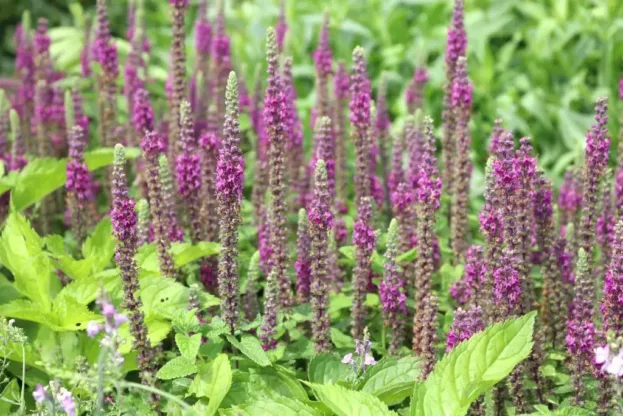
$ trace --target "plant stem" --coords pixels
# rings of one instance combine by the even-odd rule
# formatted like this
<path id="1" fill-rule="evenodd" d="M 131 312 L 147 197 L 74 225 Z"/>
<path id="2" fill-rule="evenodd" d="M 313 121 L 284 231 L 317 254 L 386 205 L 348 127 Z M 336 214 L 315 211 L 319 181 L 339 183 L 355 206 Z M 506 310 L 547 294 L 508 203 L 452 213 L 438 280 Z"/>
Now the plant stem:
<path id="1" fill-rule="evenodd" d="M 166 392 L 153 387 L 144 385 L 137 383 L 124 381 L 120 383 L 121 387 L 131 389 L 133 388 L 143 390 L 163 397 L 177 404 L 185 410 L 188 411 L 194 412 L 194 409 L 190 405 L 179 398 L 173 395 Z"/>

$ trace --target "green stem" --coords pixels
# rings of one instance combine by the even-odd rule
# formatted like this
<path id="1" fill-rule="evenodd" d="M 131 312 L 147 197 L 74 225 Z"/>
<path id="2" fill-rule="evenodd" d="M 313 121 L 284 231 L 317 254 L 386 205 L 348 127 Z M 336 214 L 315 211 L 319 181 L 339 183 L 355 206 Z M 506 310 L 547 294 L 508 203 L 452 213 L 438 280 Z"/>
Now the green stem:
<path id="1" fill-rule="evenodd" d="M 166 392 L 153 387 L 144 385 L 137 383 L 124 381 L 120 383 L 121 387 L 130 389 L 134 388 L 146 391 L 165 398 L 177 404 L 185 410 L 190 411 L 195 411 L 190 405 L 179 398 L 173 395 Z"/>
<path id="2" fill-rule="evenodd" d="M 25 355 L 25 347 L 24 343 L 21 344 L 22 352 L 22 384 L 21 388 L 20 405 L 20 411 L 25 414 L 25 398 L 24 400 L 25 392 L 25 382 L 26 384 L 25 375 L 26 370 Z"/>

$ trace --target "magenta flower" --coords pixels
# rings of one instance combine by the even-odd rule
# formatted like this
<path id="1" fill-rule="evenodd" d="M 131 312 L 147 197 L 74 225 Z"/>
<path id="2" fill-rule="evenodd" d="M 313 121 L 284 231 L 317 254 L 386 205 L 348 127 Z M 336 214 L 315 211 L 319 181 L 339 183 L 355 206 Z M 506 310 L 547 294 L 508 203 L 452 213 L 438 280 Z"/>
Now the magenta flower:
<path id="1" fill-rule="evenodd" d="M 451 328 L 446 340 L 446 352 L 450 351 L 462 342 L 467 340 L 477 333 L 483 331 L 485 327 L 482 310 L 479 306 L 465 310 L 459 308 L 455 313 Z"/>

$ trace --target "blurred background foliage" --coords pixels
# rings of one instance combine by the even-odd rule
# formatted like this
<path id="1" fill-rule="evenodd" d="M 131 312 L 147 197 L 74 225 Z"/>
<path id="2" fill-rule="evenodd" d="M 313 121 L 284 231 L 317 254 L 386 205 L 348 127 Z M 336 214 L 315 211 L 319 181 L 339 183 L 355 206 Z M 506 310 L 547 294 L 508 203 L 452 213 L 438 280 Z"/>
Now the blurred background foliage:
<path id="1" fill-rule="evenodd" d="M 469 71 L 475 90 L 472 130 L 476 166 L 473 187 L 480 188 L 492 121 L 499 116 L 519 136 L 532 136 L 542 165 L 556 181 L 565 168 L 583 158 L 584 134 L 592 119 L 593 102 L 601 95 L 609 95 L 612 137 L 615 142 L 619 129 L 619 114 L 622 108 L 618 95 L 618 84 L 623 53 L 623 0 L 466 0 L 466 23 L 468 35 Z M 405 114 L 404 91 L 415 65 L 426 64 L 430 73 L 430 81 L 426 89 L 427 111 L 441 125 L 442 88 L 445 80 L 444 55 L 446 32 L 453 2 L 449 0 L 379 0 L 301 1 L 289 0 L 286 9 L 289 30 L 286 40 L 286 54 L 293 56 L 295 81 L 299 97 L 299 110 L 304 120 L 309 120 L 309 111 L 314 101 L 313 93 L 314 71 L 311 53 L 315 48 L 323 12 L 328 10 L 331 21 L 331 41 L 336 58 L 349 62 L 352 49 L 357 44 L 364 46 L 369 56 L 369 70 L 375 87 L 382 71 L 388 73 L 390 108 L 396 134 L 400 128 Z M 83 43 L 86 24 L 92 21 L 95 1 L 41 0 L 1 0 L 0 31 L 1 38 L 0 69 L 2 77 L 12 77 L 14 55 L 13 32 L 25 9 L 31 10 L 33 23 L 42 15 L 50 20 L 53 55 L 57 69 L 76 74 L 72 82 L 85 82 L 79 79 L 79 57 Z M 227 30 L 231 38 L 233 61 L 236 70 L 243 73 L 251 90 L 256 67 L 264 62 L 264 43 L 266 27 L 274 24 L 279 12 L 278 0 L 229 1 L 226 6 Z M 145 16 L 152 52 L 149 57 L 152 94 L 164 97 L 164 81 L 166 77 L 170 39 L 170 12 L 167 0 L 146 0 Z M 128 0 L 110 0 L 108 4 L 113 33 L 117 38 L 122 63 L 130 47 L 125 37 Z M 192 0 L 188 21 L 188 66 L 192 68 L 194 57 L 193 25 L 198 1 Z M 211 1 L 210 15 L 214 17 L 217 5 Z"/>

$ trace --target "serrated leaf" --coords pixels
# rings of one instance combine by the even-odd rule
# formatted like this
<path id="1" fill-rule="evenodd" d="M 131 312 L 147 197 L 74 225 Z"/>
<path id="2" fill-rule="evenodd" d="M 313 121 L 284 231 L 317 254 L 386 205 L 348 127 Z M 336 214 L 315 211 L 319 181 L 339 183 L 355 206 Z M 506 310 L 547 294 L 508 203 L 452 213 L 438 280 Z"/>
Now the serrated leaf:
<path id="1" fill-rule="evenodd" d="M 159 379 L 167 380 L 177 378 L 184 377 L 188 376 L 197 372 L 197 367 L 194 361 L 189 360 L 184 357 L 180 356 L 174 358 L 161 367 L 155 376 Z"/>
<path id="2" fill-rule="evenodd" d="M 331 354 L 320 354 L 313 357 L 309 363 L 308 368 L 308 378 L 310 382 L 318 384 L 335 384 L 341 380 L 345 380 L 350 375 L 352 371 L 351 367 L 341 362 L 340 358 Z"/>
<path id="3" fill-rule="evenodd" d="M 175 337 L 176 344 L 182 356 L 186 358 L 191 361 L 195 360 L 199 351 L 201 344 L 202 334 L 195 334 L 191 336 L 180 334 L 176 334 Z"/>
<path id="4" fill-rule="evenodd" d="M 172 279 L 159 276 L 147 277 L 140 280 L 140 296 L 143 302 L 145 315 L 157 315 L 170 320 L 179 314 L 179 310 L 187 310 L 189 292 L 189 288 Z"/>
<path id="5" fill-rule="evenodd" d="M 397 257 L 397 261 L 402 264 L 407 263 L 414 261 L 417 257 L 417 248 L 414 248 L 410 250 L 404 253 L 403 253 Z"/>
<path id="6" fill-rule="evenodd" d="M 271 362 L 258 339 L 249 335 L 243 335 L 239 342 L 234 336 L 228 334 L 226 336 L 229 342 L 238 349 L 248 358 L 260 366 L 265 367 L 271 365 Z"/>
<path id="7" fill-rule="evenodd" d="M 533 345 L 532 334 L 536 312 L 532 312 L 519 318 L 513 319 L 493 325 L 459 345 L 439 361 L 425 382 L 417 384 L 411 403 L 410 415 L 415 416 L 461 416 L 466 414 L 470 406 L 480 395 L 510 374 L 514 367 L 529 355 Z"/>
<path id="8" fill-rule="evenodd" d="M 278 416 L 323 416 L 322 412 L 311 407 L 300 401 L 285 397 L 273 397 L 269 398 L 262 398 L 253 400 L 248 404 L 244 405 L 239 409 L 245 412 L 244 415 L 253 416 L 280 415 Z M 233 414 L 237 416 L 239 415 L 234 412 Z"/>
<path id="9" fill-rule="evenodd" d="M 396 416 L 397 414 L 389 410 L 387 406 L 377 398 L 366 392 L 350 390 L 338 385 L 328 385 L 310 384 L 315 396 L 333 412 L 338 416 L 350 416 L 354 415 L 363 416 Z"/>
<path id="10" fill-rule="evenodd" d="M 52 268 L 49 258 L 42 250 L 43 241 L 31 227 L 25 217 L 18 213 L 11 213 L 7 219 L 4 229 L 0 238 L 0 260 L 4 266 L 10 270 L 14 277 L 14 288 L 40 306 L 41 311 L 51 311 L 50 288 Z"/>
<path id="11" fill-rule="evenodd" d="M 388 405 L 392 405 L 400 403 L 412 393 L 415 382 L 419 376 L 420 372 L 420 368 L 419 359 L 415 357 L 404 357 L 400 359 L 385 357 L 376 364 L 368 369 L 361 390 L 369 393 L 377 397 Z"/>
<path id="12" fill-rule="evenodd" d="M 107 216 L 98 222 L 93 231 L 85 241 L 82 247 L 82 251 L 84 258 L 91 262 L 92 268 L 92 273 L 97 273 L 103 270 L 110 262 L 114 254 L 116 243 L 112 233 L 112 225 L 109 217 Z"/>
<path id="13" fill-rule="evenodd" d="M 306 400 L 309 396 L 301 384 L 297 379 L 294 373 L 280 366 L 268 367 L 250 369 L 249 380 L 257 390 L 270 392 L 270 396 L 282 396 L 300 400 Z"/>
<path id="14" fill-rule="evenodd" d="M 218 255 L 220 246 L 218 243 L 210 242 L 201 242 L 197 244 L 182 243 L 178 242 L 171 245 L 171 252 L 176 267 L 181 267 L 203 257 Z"/>
<path id="15" fill-rule="evenodd" d="M 25 209 L 34 203 L 40 200 L 65 184 L 66 180 L 66 160 L 47 158 L 37 158 L 30 161 L 17 177 L 15 185 L 11 193 L 11 200 L 15 210 L 19 212 Z"/>
<path id="16" fill-rule="evenodd" d="M 335 347 L 339 349 L 354 349 L 355 345 L 354 339 L 350 335 L 345 334 L 335 327 L 331 327 L 330 332 L 331 340 Z"/>
<path id="17" fill-rule="evenodd" d="M 210 400 L 203 414 L 207 416 L 211 416 L 216 413 L 221 403 L 227 394 L 232 384 L 232 372 L 229 360 L 226 354 L 219 354 L 213 361 L 203 366 L 191 384 L 188 391 L 189 395 L 194 395 L 199 398 L 206 397 Z"/>
<path id="18" fill-rule="evenodd" d="M 148 339 L 152 347 L 157 346 L 161 341 L 165 339 L 171 330 L 171 324 L 167 321 L 155 315 L 147 315 L 145 321 L 148 331 Z M 119 353 L 126 354 L 131 351 L 133 343 L 133 338 L 130 333 L 128 324 L 124 324 L 119 329 L 119 337 L 121 340 L 121 344 L 119 347 Z"/>

